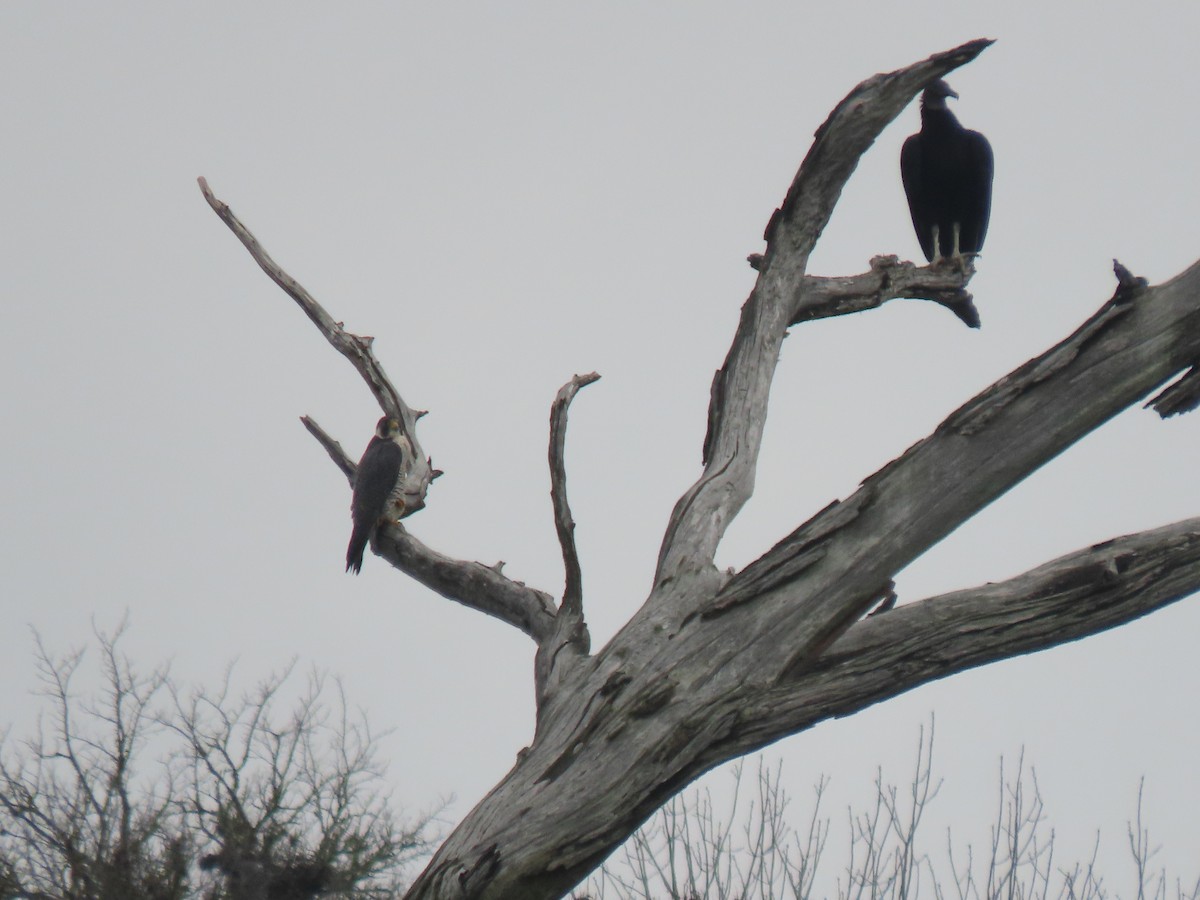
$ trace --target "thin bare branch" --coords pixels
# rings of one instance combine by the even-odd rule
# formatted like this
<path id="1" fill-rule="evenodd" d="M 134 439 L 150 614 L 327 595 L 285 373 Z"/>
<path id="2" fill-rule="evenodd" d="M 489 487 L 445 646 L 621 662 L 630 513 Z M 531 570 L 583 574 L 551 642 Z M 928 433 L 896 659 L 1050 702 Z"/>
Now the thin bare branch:
<path id="1" fill-rule="evenodd" d="M 480 563 L 457 561 L 433 552 L 398 526 L 381 527 L 377 543 L 380 553 L 402 571 L 446 597 L 504 620 L 538 640 L 551 633 L 555 608 L 548 596 L 507 578 Z M 316 300 L 269 256 L 255 237 L 232 212 L 227 204 L 215 197 L 204 178 L 197 179 L 206 201 L 248 250 L 255 261 L 296 302 L 327 339 L 358 370 L 384 411 L 399 418 L 414 449 L 414 457 L 402 476 L 406 483 L 405 516 L 423 507 L 428 484 L 441 473 L 433 468 L 416 440 L 415 424 L 424 412 L 408 407 L 392 384 L 372 350 L 373 338 L 353 335 L 331 317 Z M 352 484 L 357 465 L 342 446 L 309 417 L 300 419 Z"/>
<path id="2" fill-rule="evenodd" d="M 107 634 L 92 626 L 101 652 L 100 687 L 79 696 L 70 688 L 83 656 L 82 650 L 52 656 L 36 631 L 37 667 L 55 722 L 50 735 L 39 722 L 35 736 L 23 742 L 14 756 L 0 734 L 0 890 L 2 896 L 132 896 L 143 879 L 175 884 L 182 865 L 170 784 L 146 790 L 135 776 L 146 740 L 157 727 L 146 710 L 166 683 L 165 666 L 144 677 L 115 646 L 125 628 L 124 622 Z M 181 894 L 163 892 L 162 897 L 177 897 Z"/>
<path id="3" fill-rule="evenodd" d="M 264 272 L 295 301 L 324 336 L 358 371 L 384 412 L 400 419 L 405 435 L 412 445 L 414 457 L 402 475 L 405 497 L 404 516 L 423 508 L 429 484 L 433 479 L 432 468 L 416 436 L 416 422 L 423 413 L 408 406 L 387 376 L 372 350 L 373 337 L 356 335 L 346 331 L 301 285 L 271 258 L 256 238 L 233 213 L 228 205 L 216 197 L 204 178 L 200 177 L 197 181 L 208 204 L 242 243 Z"/>
<path id="4" fill-rule="evenodd" d="M 384 411 L 393 415 L 408 411 L 407 425 L 414 417 L 382 369 L 371 348 L 374 338 L 355 335 L 345 330 L 343 324 L 334 320 L 310 293 L 272 259 L 256 238 L 236 216 L 227 204 L 217 198 L 210 188 L 205 178 L 199 177 L 198 183 L 206 201 L 246 248 L 252 257 L 270 278 L 294 300 L 337 351 L 347 358 L 364 379 Z"/>
<path id="5" fill-rule="evenodd" d="M 347 455 L 341 444 L 331 436 L 310 416 L 302 416 L 301 421 L 305 427 L 324 448 L 334 463 L 346 476 L 351 487 L 353 487 L 357 466 L 353 459 Z"/>
<path id="6" fill-rule="evenodd" d="M 540 640 L 535 662 L 535 693 L 539 718 L 549 696 L 556 691 L 563 680 L 579 661 L 587 657 L 591 647 L 590 636 L 583 613 L 582 594 L 582 574 L 574 537 L 575 524 L 569 506 L 566 490 L 565 443 L 569 405 L 581 388 L 598 380 L 600 376 L 594 372 L 586 375 L 577 375 L 559 389 L 551 408 L 548 458 L 551 477 L 551 495 L 556 530 L 564 561 L 565 577 L 564 593 L 551 632 Z"/>
<path id="7" fill-rule="evenodd" d="M 338 683 L 335 699 L 330 703 L 326 676 L 314 671 L 288 714 L 277 711 L 280 696 L 293 665 L 235 700 L 229 693 L 229 672 L 219 694 L 172 689 L 174 708 L 162 722 L 186 743 L 179 755 L 187 770 L 184 820 L 189 830 L 205 837 L 200 849 L 211 851 L 199 858 L 200 879 L 239 885 L 244 896 L 311 895 L 328 892 L 370 896 L 395 896 L 395 867 L 413 858 L 413 850 L 424 843 L 419 831 L 399 827 L 388 807 L 389 796 L 377 790 L 384 771 L 377 757 L 377 743 L 365 720 L 352 716 Z M 299 893 L 281 886 L 301 878 L 311 889 Z M 246 890 L 245 878 L 256 880 L 261 889 Z"/>
<path id="8" fill-rule="evenodd" d="M 560 388 L 552 405 L 550 421 L 549 464 L 551 476 L 551 493 L 556 531 L 562 552 L 565 570 L 565 586 L 561 609 L 565 614 L 582 618 L 582 574 L 574 537 L 575 524 L 568 501 L 566 489 L 565 445 L 569 406 L 580 389 L 598 380 L 600 376 L 594 372 L 586 375 L 576 375 Z"/>
<path id="9" fill-rule="evenodd" d="M 898 71 L 868 78 L 848 94 L 822 125 L 780 208 L 773 215 L 766 229 L 767 246 L 754 290 L 746 303 L 728 356 L 714 379 L 703 456 L 704 474 L 676 503 L 660 551 L 654 584 L 660 588 L 679 577 L 714 577 L 713 557 L 727 527 L 752 494 L 769 394 L 782 341 L 797 312 L 795 299 L 803 287 L 808 258 L 858 160 L 881 132 L 928 82 L 974 59 L 992 41 L 976 40 Z"/>

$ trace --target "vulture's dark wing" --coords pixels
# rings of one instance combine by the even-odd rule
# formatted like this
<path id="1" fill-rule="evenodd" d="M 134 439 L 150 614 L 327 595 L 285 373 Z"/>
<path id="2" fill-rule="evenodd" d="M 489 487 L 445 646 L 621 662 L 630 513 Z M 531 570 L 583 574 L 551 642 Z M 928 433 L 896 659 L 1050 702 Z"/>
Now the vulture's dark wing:
<path id="1" fill-rule="evenodd" d="M 982 249 L 989 224 L 994 162 L 992 149 L 986 137 L 978 131 L 965 131 L 963 178 L 964 212 L 960 236 L 960 248 L 963 253 L 975 253 Z"/>
<path id="2" fill-rule="evenodd" d="M 929 198 L 925 196 L 922 180 L 922 136 L 918 133 L 907 138 L 902 147 L 901 160 L 901 169 L 902 179 L 914 228 L 924 254 L 927 260 L 933 260 L 933 251 L 932 230 L 934 223 L 934 215 L 930 207 Z"/>

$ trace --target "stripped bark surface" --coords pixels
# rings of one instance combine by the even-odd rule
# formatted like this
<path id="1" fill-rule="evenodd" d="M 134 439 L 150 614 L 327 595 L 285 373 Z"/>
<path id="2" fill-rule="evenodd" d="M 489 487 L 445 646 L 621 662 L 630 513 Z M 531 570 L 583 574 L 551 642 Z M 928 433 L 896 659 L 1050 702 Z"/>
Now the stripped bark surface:
<path id="1" fill-rule="evenodd" d="M 413 898 L 555 898 L 567 892 L 673 794 L 712 767 L 832 717 L 847 715 L 932 680 L 1115 627 L 1200 590 L 1200 518 L 1119 538 L 1061 557 L 1010 581 L 894 606 L 894 575 L 974 514 L 1101 424 L 1181 375 L 1154 403 L 1164 417 L 1194 408 L 1200 347 L 1200 263 L 1163 285 L 1150 286 L 1117 264 L 1118 289 L 1073 334 L 995 383 L 948 416 L 934 432 L 797 528 L 738 573 L 720 573 L 712 560 L 727 527 L 751 495 L 776 362 L 787 329 L 814 319 L 869 310 L 898 297 L 939 302 L 973 328 L 979 320 L 968 292 L 972 267 L 918 266 L 877 256 L 865 274 L 844 278 L 810 276 L 807 260 L 862 152 L 927 83 L 974 59 L 991 42 L 979 40 L 859 84 L 830 114 L 766 230 L 767 250 L 750 260 L 759 273 L 724 363 L 714 376 L 701 474 L 676 505 L 661 545 L 653 587 L 641 608 L 608 644 L 592 653 L 584 617 L 583 582 L 566 495 L 565 438 L 567 404 L 594 376 L 577 376 L 562 387 L 551 411 L 550 460 L 553 514 L 567 574 L 561 599 L 504 577 L 499 567 L 449 559 L 426 547 L 397 522 L 380 529 L 374 552 L 439 594 L 504 620 L 536 641 L 537 731 L 510 771 L 449 836 L 406 896 Z M 407 409 L 370 354 L 369 340 L 346 334 L 258 245 L 202 182 L 206 198 L 264 267 L 357 367 L 388 412 Z M 351 481 L 355 466 L 333 439 L 307 418 L 305 424 Z"/>

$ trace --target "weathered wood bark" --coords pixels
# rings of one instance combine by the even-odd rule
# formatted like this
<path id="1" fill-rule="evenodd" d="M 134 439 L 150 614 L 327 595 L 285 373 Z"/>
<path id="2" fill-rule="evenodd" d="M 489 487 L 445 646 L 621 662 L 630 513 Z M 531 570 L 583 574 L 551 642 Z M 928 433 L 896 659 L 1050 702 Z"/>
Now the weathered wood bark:
<path id="1" fill-rule="evenodd" d="M 557 897 L 570 888 L 673 793 L 711 767 L 788 735 L 958 671 L 1072 640 L 1131 620 L 1200 589 L 1200 519 L 1084 550 L 1007 583 L 912 604 L 860 621 L 900 569 L 1037 467 L 1184 368 L 1200 349 L 1200 267 L 1199 263 L 1173 282 L 1110 301 L 1072 337 L 997 383 L 949 417 L 935 433 L 869 479 L 853 497 L 832 505 L 728 581 L 714 570 L 662 580 L 636 617 L 594 657 L 585 659 L 543 708 L 535 740 L 503 782 L 470 814 L 441 848 L 409 897 Z"/>
<path id="2" fill-rule="evenodd" d="M 568 891 L 671 795 L 715 765 L 807 728 L 953 673 L 1114 627 L 1200 589 L 1200 518 L 1115 540 L 1072 554 L 1005 583 L 916 602 L 864 619 L 864 614 L 890 593 L 892 576 L 948 533 L 1072 443 L 1200 360 L 1200 263 L 1161 287 L 1147 287 L 1118 266 L 1118 292 L 1071 336 L 988 388 L 946 419 L 935 432 L 863 482 L 850 498 L 833 503 L 732 577 L 718 571 L 712 561 L 724 531 L 751 494 L 776 360 L 787 327 L 815 318 L 865 310 L 897 297 L 932 298 L 973 326 L 979 323 L 965 289 L 973 272 L 875 259 L 869 273 L 844 280 L 807 275 L 807 259 L 860 155 L 926 83 L 975 58 L 990 42 L 977 41 L 859 85 L 830 115 L 766 231 L 767 251 L 752 261 L 760 273 L 724 364 L 714 379 L 701 477 L 678 501 L 664 538 L 652 590 L 641 609 L 608 645 L 590 656 L 561 455 L 567 403 L 589 376 L 563 386 L 552 417 L 551 459 L 555 517 L 568 576 L 562 601 L 508 579 L 497 568 L 440 557 L 397 525 L 382 529 L 374 550 L 433 590 L 518 626 L 537 642 L 537 730 L 508 775 L 462 821 L 409 891 L 409 898 L 554 898 Z M 1194 406 L 1194 376 L 1159 403 L 1164 415 Z M 330 437 L 309 426 L 349 478 L 355 467 Z"/>
<path id="3" fill-rule="evenodd" d="M 304 288 L 270 257 L 255 238 L 232 213 L 228 206 L 215 197 L 202 176 L 198 181 L 206 201 L 244 245 L 267 275 L 296 302 L 332 345 L 349 360 L 364 379 L 385 413 L 400 420 L 403 433 L 413 449 L 413 455 L 403 468 L 400 481 L 402 485 L 405 515 L 409 515 L 423 508 L 429 485 L 440 473 L 433 469 L 432 462 L 423 452 L 416 436 L 416 422 L 425 413 L 409 407 L 387 377 L 372 350 L 373 337 L 354 335 L 344 330 Z"/>

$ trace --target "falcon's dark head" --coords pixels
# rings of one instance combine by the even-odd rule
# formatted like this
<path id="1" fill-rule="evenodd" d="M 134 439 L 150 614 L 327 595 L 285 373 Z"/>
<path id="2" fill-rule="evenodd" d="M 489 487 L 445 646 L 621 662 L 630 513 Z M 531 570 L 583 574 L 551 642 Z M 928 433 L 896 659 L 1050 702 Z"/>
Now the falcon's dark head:
<path id="1" fill-rule="evenodd" d="M 929 84 L 923 92 L 921 103 L 923 108 L 934 109 L 946 109 L 946 98 L 958 99 L 959 95 L 952 89 L 946 81 L 940 79 Z"/>
<path id="2" fill-rule="evenodd" d="M 382 439 L 391 440 L 401 433 L 401 424 L 398 418 L 388 416 L 384 416 L 378 422 L 376 428 L 376 436 Z"/>

